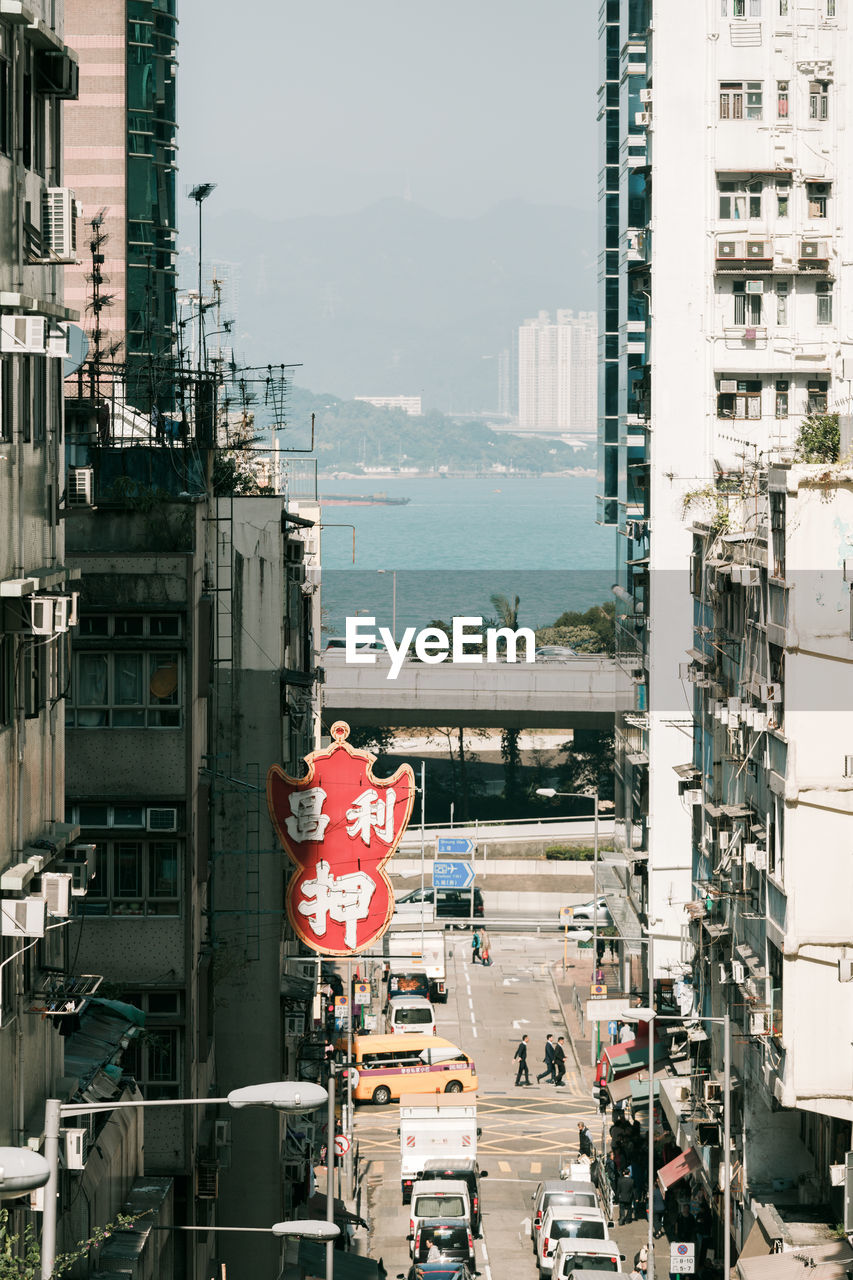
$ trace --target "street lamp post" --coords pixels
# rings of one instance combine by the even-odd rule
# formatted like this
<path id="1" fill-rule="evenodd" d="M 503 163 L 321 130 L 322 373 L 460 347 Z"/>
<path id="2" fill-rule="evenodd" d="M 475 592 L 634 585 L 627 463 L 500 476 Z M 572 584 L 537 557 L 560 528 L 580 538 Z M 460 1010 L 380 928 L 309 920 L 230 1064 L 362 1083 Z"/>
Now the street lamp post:
<path id="1" fill-rule="evenodd" d="M 724 1155 L 724 1213 L 723 1276 L 728 1278 L 731 1268 L 731 1155 L 730 1146 L 731 1124 L 731 1038 L 730 1017 L 727 1013 L 721 1016 L 711 1015 L 697 1015 L 697 1021 L 722 1023 L 724 1038 L 724 1131 L 723 1135 Z M 631 1009 L 622 1016 L 625 1021 L 648 1022 L 649 1056 L 649 1126 L 648 1149 L 648 1280 L 654 1280 L 655 1272 L 652 1200 L 654 1176 L 654 1022 L 659 1021 L 683 1022 L 681 1015 L 660 1015 L 651 1007 Z"/>
<path id="2" fill-rule="evenodd" d="M 41 1254 L 41 1280 L 50 1280 L 56 1260 L 57 1212 L 60 1131 L 62 1119 L 132 1108 L 172 1106 L 199 1106 L 227 1104 L 236 1109 L 253 1106 L 262 1106 L 292 1114 L 300 1114 L 315 1110 L 327 1100 L 327 1090 L 318 1085 L 285 1081 L 234 1089 L 224 1098 L 145 1100 L 121 1100 L 103 1103 L 63 1103 L 58 1099 L 47 1099 L 45 1103 L 44 1142 L 44 1155 L 49 1171 L 45 1189 Z"/>
<path id="3" fill-rule="evenodd" d="M 592 799 L 594 804 L 594 834 L 593 839 L 594 883 L 592 916 L 593 922 L 593 974 L 595 974 L 597 965 L 598 923 L 598 870 L 599 848 L 599 793 L 597 788 L 591 792 L 577 793 L 560 792 L 552 788 L 537 788 L 536 794 L 547 798 L 562 797 L 583 798 Z M 598 1024 L 596 1024 L 596 1035 L 591 1040 L 591 1060 L 594 1067 L 598 1054 Z"/>

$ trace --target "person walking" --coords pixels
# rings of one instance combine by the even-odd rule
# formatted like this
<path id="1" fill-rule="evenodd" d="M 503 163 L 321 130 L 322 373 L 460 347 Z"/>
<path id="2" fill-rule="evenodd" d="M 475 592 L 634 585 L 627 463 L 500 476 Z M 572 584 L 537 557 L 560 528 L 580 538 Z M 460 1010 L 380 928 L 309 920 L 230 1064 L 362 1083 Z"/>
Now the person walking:
<path id="1" fill-rule="evenodd" d="M 477 962 L 477 960 L 481 958 L 481 936 L 479 930 L 475 930 L 472 937 L 472 964 Z"/>
<path id="2" fill-rule="evenodd" d="M 554 1064 L 555 1078 L 554 1082 L 556 1087 L 564 1087 L 564 1079 L 566 1072 L 566 1058 L 564 1037 L 559 1037 L 556 1045 L 554 1049 Z"/>
<path id="3" fill-rule="evenodd" d="M 606 946 L 606 941 L 602 938 L 598 938 L 596 946 L 596 957 L 597 965 L 600 967 L 603 962 Z"/>
<path id="4" fill-rule="evenodd" d="M 617 1183 L 617 1199 L 620 1209 L 619 1225 L 625 1225 L 630 1224 L 633 1218 L 634 1188 L 634 1180 L 627 1169 L 620 1174 Z"/>
<path id="5" fill-rule="evenodd" d="M 555 1083 L 555 1047 L 553 1041 L 553 1033 L 547 1034 L 544 1049 L 544 1056 L 545 1070 L 537 1076 L 537 1084 L 546 1077 L 551 1083 Z"/>
<path id="6" fill-rule="evenodd" d="M 664 1221 L 665 1205 L 664 1196 L 659 1186 L 656 1181 L 653 1192 L 652 1204 L 653 1218 L 654 1238 L 659 1238 L 663 1235 L 664 1229 Z"/>
<path id="7" fill-rule="evenodd" d="M 593 1151 L 592 1139 L 589 1130 L 584 1121 L 579 1121 L 578 1125 L 579 1135 L 579 1152 L 581 1156 L 592 1157 Z"/>
<path id="8" fill-rule="evenodd" d="M 611 962 L 615 962 L 617 957 L 616 946 L 616 942 L 615 938 L 611 936 L 608 939 L 607 945 Z"/>
<path id="9" fill-rule="evenodd" d="M 480 958 L 483 965 L 488 967 L 492 962 L 490 956 L 490 939 L 487 932 L 484 928 L 480 930 Z"/>
<path id="10" fill-rule="evenodd" d="M 515 1051 L 514 1058 L 518 1063 L 515 1084 L 517 1088 L 523 1083 L 530 1086 L 531 1084 L 527 1062 L 528 1037 L 525 1033 L 522 1037 Z M 522 1074 L 526 1078 L 522 1082 Z"/>

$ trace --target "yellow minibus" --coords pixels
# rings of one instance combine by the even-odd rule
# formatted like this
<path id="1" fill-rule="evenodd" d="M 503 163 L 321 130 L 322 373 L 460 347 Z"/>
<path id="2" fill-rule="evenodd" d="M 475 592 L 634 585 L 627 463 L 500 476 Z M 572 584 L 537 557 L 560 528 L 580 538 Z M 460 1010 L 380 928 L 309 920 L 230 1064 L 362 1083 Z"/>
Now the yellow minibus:
<path id="1" fill-rule="evenodd" d="M 352 1042 L 353 1082 L 353 1098 L 357 1101 L 371 1101 L 381 1106 L 398 1099 L 402 1093 L 455 1093 L 477 1090 L 478 1082 L 474 1061 L 455 1045 L 435 1035 L 418 1033 L 406 1035 L 355 1035 Z M 339 1059 L 346 1060 L 346 1040 L 338 1040 L 336 1048 Z"/>

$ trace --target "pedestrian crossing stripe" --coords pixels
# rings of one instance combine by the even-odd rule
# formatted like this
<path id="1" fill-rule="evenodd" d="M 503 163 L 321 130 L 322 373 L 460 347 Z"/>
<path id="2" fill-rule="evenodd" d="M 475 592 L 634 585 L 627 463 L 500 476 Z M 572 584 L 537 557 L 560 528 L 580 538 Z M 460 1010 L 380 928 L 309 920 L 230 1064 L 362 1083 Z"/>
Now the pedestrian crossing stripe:
<path id="1" fill-rule="evenodd" d="M 503 1160 L 498 1160 L 498 1166 L 501 1172 L 506 1173 L 512 1172 L 512 1166 L 508 1162 Z"/>

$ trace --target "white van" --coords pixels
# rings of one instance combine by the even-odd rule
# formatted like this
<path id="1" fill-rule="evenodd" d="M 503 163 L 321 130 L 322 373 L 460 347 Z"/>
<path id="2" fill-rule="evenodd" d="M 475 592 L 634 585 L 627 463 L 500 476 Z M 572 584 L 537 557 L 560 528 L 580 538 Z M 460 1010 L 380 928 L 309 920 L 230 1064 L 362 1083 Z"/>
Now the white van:
<path id="1" fill-rule="evenodd" d="M 440 1219 L 443 1223 L 464 1225 L 470 1232 L 471 1226 L 471 1204 L 468 1184 L 461 1180 L 431 1180 L 417 1180 L 412 1187 L 409 1232 L 410 1252 L 414 1253 L 414 1249 L 420 1225 L 425 1219 Z"/>
<path id="2" fill-rule="evenodd" d="M 619 1245 L 615 1241 L 571 1238 L 561 1238 L 558 1242 L 553 1258 L 553 1280 L 567 1280 L 577 1272 L 585 1276 L 588 1271 L 623 1274 L 621 1264 L 625 1257 L 619 1250 Z"/>
<path id="3" fill-rule="evenodd" d="M 437 1034 L 434 1009 L 430 1001 L 422 997 L 407 996 L 392 998 L 388 1003 L 386 1015 L 386 1033 L 395 1035 L 408 1034 Z"/>
<path id="4" fill-rule="evenodd" d="M 537 1261 L 541 1280 L 551 1275 L 557 1246 L 561 1239 L 576 1240 L 582 1244 L 590 1240 L 605 1241 L 609 1239 L 606 1219 L 599 1208 L 567 1205 L 551 1201 L 543 1216 L 537 1240 Z"/>

